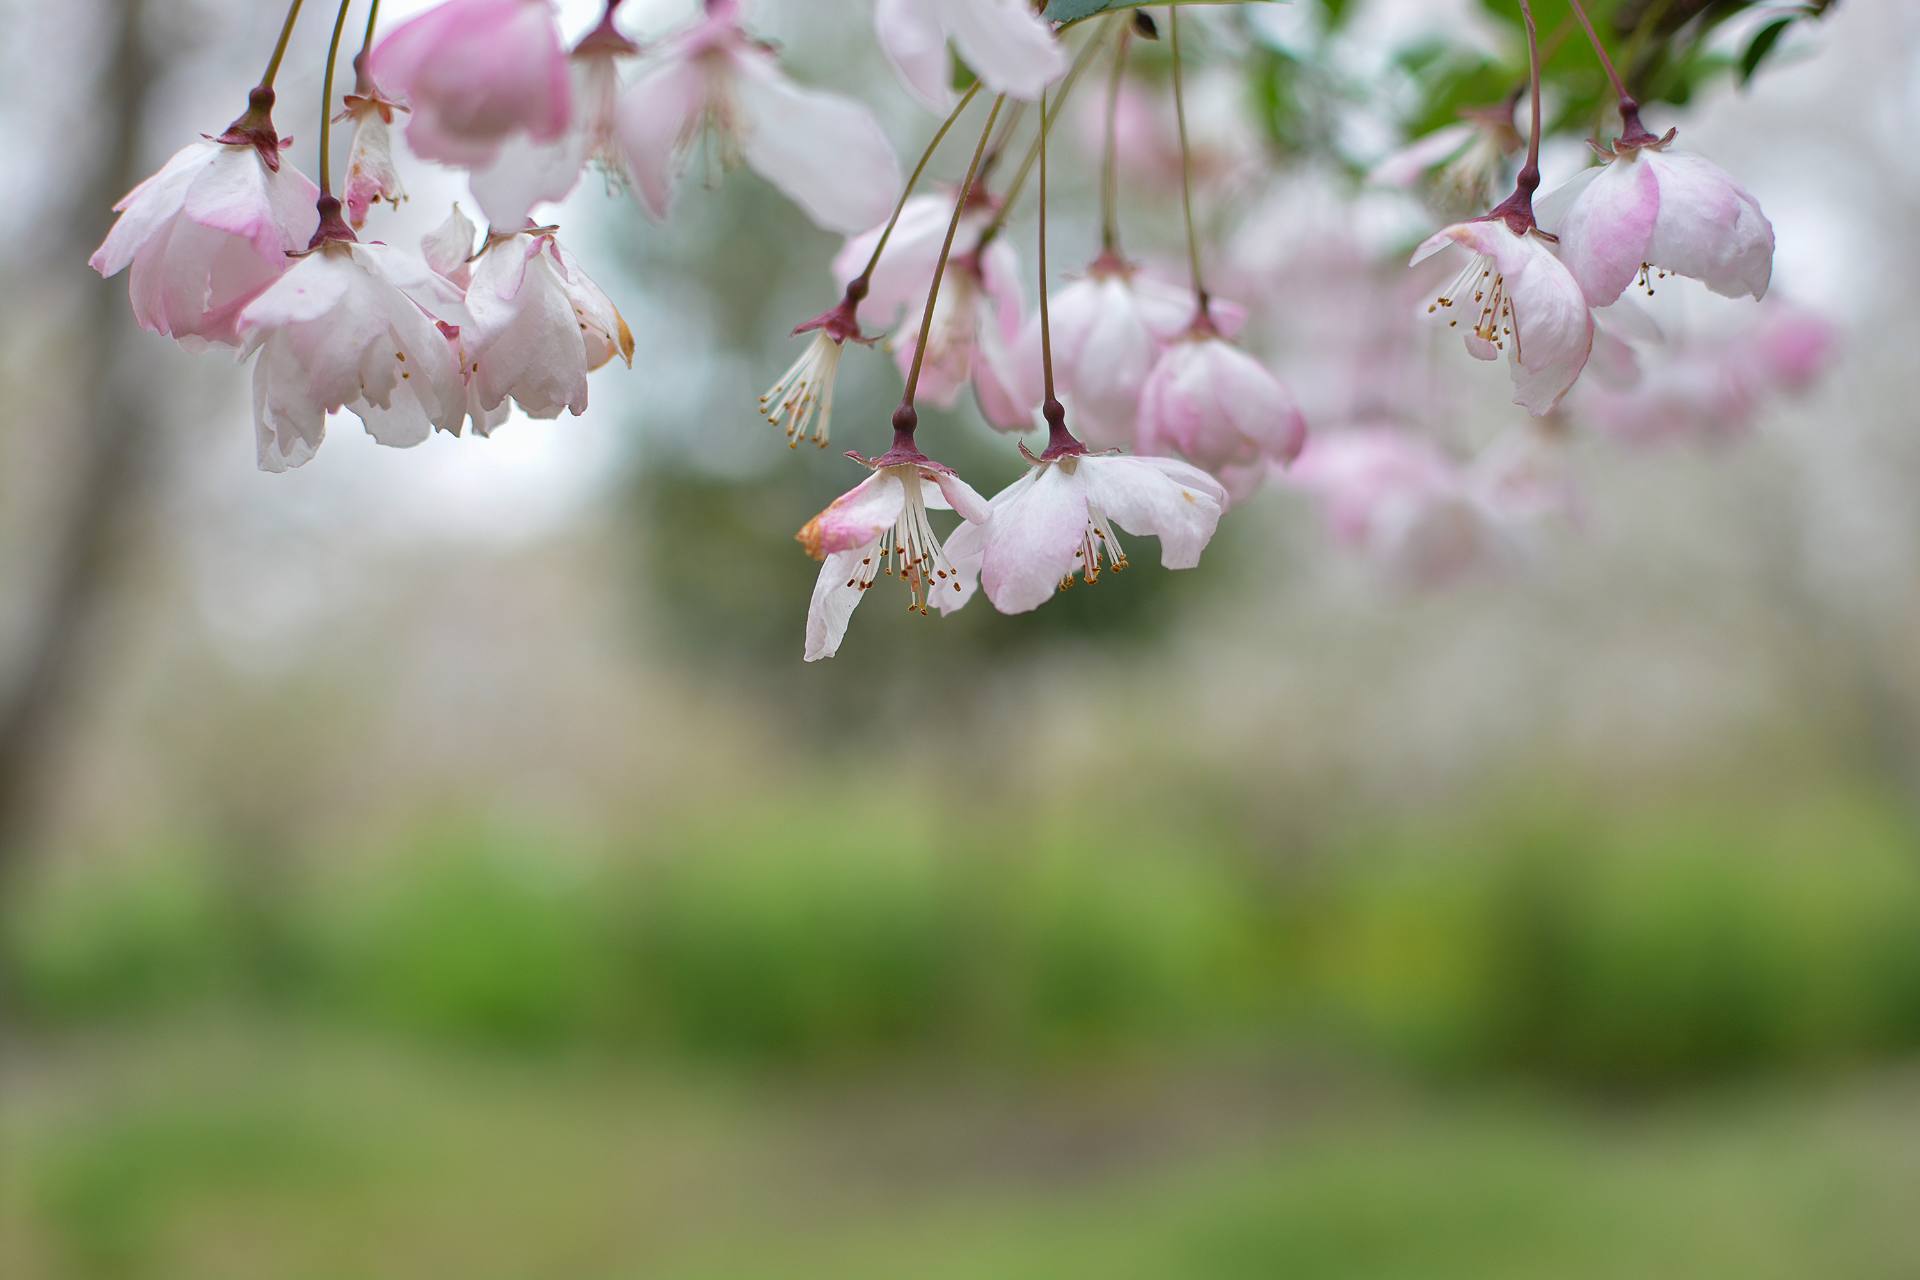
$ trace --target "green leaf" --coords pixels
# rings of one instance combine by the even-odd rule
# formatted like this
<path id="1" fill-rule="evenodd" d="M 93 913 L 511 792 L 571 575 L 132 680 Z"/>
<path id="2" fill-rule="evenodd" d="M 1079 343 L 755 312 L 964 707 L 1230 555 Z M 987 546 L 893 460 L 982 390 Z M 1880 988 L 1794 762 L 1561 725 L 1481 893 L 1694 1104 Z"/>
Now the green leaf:
<path id="1" fill-rule="evenodd" d="M 1795 20 L 1791 17 L 1785 17 L 1768 24 L 1756 34 L 1739 60 L 1738 67 L 1739 81 L 1743 86 L 1748 83 L 1764 61 L 1776 48 L 1782 36 Z"/>
<path id="2" fill-rule="evenodd" d="M 1170 0 L 1051 0 L 1042 16 L 1053 23 L 1067 24 L 1106 13 L 1167 4 Z M 1171 2 L 1185 4 L 1204 4 L 1233 3 L 1237 0 L 1171 0 Z"/>

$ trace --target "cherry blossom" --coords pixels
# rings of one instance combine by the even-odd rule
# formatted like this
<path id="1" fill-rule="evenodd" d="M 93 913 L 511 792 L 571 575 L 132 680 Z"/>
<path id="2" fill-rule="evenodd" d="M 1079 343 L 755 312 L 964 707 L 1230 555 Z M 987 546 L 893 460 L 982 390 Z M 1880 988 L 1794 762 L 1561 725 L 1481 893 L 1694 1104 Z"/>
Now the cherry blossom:
<path id="1" fill-rule="evenodd" d="M 910 91 L 927 106 L 944 114 L 955 104 L 947 45 L 950 39 L 970 68 L 992 91 L 1031 101 L 1067 69 L 1067 59 L 1049 25 L 1039 17 L 1028 0 L 878 0 L 874 13 L 880 45 Z"/>
<path id="2" fill-rule="evenodd" d="M 849 234 L 875 225 L 889 213 L 902 182 L 897 160 L 878 122 L 864 105 L 836 94 L 797 86 L 785 76 L 770 50 L 744 32 L 735 0 L 710 0 L 703 18 L 655 52 L 651 64 L 625 92 L 618 109 L 617 134 L 644 206 L 656 218 L 666 217 L 687 155 L 703 135 L 724 166 L 742 161 L 797 203 L 822 228 Z"/>
<path id="3" fill-rule="evenodd" d="M 956 196 L 950 191 L 911 196 L 903 203 L 883 255 L 872 266 L 861 310 L 882 328 L 891 327 L 923 306 L 939 261 Z M 833 277 L 843 289 L 865 271 L 886 228 L 883 221 L 848 239 L 832 263 Z M 995 204 L 977 195 L 963 212 L 956 231 L 955 245 L 976 245 L 995 214 Z"/>
<path id="4" fill-rule="evenodd" d="M 386 203 L 397 209 L 407 198 L 392 155 L 391 127 L 396 113 L 405 112 L 407 108 L 386 97 L 364 72 L 364 60 L 356 91 L 345 98 L 345 108 L 335 120 L 352 122 L 353 126 L 348 152 L 344 205 L 349 225 L 356 231 L 363 229 L 373 204 Z"/>
<path id="5" fill-rule="evenodd" d="M 1437 186 L 1447 204 L 1465 208 L 1486 207 L 1510 159 L 1521 151 L 1525 142 L 1512 120 L 1517 99 L 1496 106 L 1463 110 L 1460 120 L 1428 133 L 1382 159 L 1367 174 L 1367 182 L 1375 185 L 1409 189 L 1437 170 Z"/>
<path id="6" fill-rule="evenodd" d="M 456 355 L 436 319 L 456 322 L 464 318 L 459 290 L 417 257 L 388 246 L 327 237 L 244 309 L 237 324 L 245 355 L 257 355 L 254 371 L 254 403 L 259 466 L 266 471 L 283 471 L 310 461 L 324 437 L 326 414 L 345 408 L 352 410 L 378 442 L 400 448 L 421 444 L 435 428 L 455 432 L 466 415 L 468 401 Z"/>
<path id="7" fill-rule="evenodd" d="M 490 163 L 472 172 L 470 183 L 474 196 L 494 227 L 521 227 L 540 203 L 562 201 L 576 188 L 585 169 L 594 165 L 606 174 L 609 187 L 625 186 L 631 179 L 617 138 L 621 64 L 637 57 L 640 47 L 617 31 L 610 8 L 597 26 L 576 45 L 568 60 L 573 106 L 573 123 L 561 138 L 543 141 L 522 133 L 506 140 Z"/>
<path id="8" fill-rule="evenodd" d="M 1006 241 L 997 239 L 980 251 L 956 257 L 950 261 L 935 308 L 919 385 L 919 397 L 935 405 L 951 407 L 970 383 L 983 416 L 996 430 L 1019 431 L 1031 428 L 1039 397 L 1025 394 L 1014 356 L 1023 325 L 1024 300 L 1017 257 Z M 911 320 L 893 347 L 903 377 L 911 365 L 919 342 L 917 320 Z"/>
<path id="9" fill-rule="evenodd" d="M 1257 360 L 1224 339 L 1205 312 L 1158 359 L 1140 390 L 1138 449 L 1149 454 L 1175 452 L 1216 475 L 1228 469 L 1247 469 L 1269 460 L 1287 463 L 1298 455 L 1306 440 L 1306 423 L 1287 388 Z"/>
<path id="10" fill-rule="evenodd" d="M 579 416 L 588 408 L 588 374 L 618 355 L 631 367 L 634 340 L 619 312 L 558 241 L 551 228 L 538 228 L 491 238 L 474 269 L 465 297 L 470 320 L 459 333 L 475 404 L 492 411 L 509 397 L 532 418 L 556 418 L 563 410 Z"/>
<path id="11" fill-rule="evenodd" d="M 1771 278 L 1775 233 L 1755 198 L 1722 169 L 1702 157 L 1671 148 L 1672 133 L 1663 138 L 1619 139 L 1603 164 L 1584 171 L 1541 201 L 1540 224 L 1560 237 L 1560 257 L 1594 307 L 1612 304 L 1637 277 L 1650 294 L 1658 277 L 1671 273 L 1698 279 L 1714 292 L 1731 297 L 1763 298 Z"/>
<path id="12" fill-rule="evenodd" d="M 984 522 L 966 524 L 949 539 L 947 551 L 969 585 L 976 576 L 994 608 L 1010 614 L 1032 611 L 1078 579 L 1088 583 L 1129 566 L 1116 531 L 1156 536 L 1161 542 L 1161 563 L 1168 569 L 1194 568 L 1216 529 L 1228 497 L 1219 483 L 1200 469 L 1178 460 L 1048 449 L 1017 481 L 991 499 Z M 956 593 L 952 607 L 963 605 L 970 591 Z"/>
<path id="13" fill-rule="evenodd" d="M 962 516 L 964 529 L 987 517 L 987 502 L 948 468 L 920 454 L 908 436 L 879 458 L 867 459 L 849 454 L 873 473 L 810 520 L 796 536 L 809 555 L 823 562 L 808 611 L 804 657 L 809 662 L 835 656 L 854 610 L 880 574 L 897 577 L 907 589 L 909 610 L 925 615 L 931 600 L 948 612 L 972 594 L 929 521 L 927 511 L 950 509 Z"/>
<path id="14" fill-rule="evenodd" d="M 1051 299 L 1052 357 L 1058 393 L 1072 410 L 1080 438 L 1097 448 L 1133 447 L 1139 418 L 1141 392 L 1162 350 L 1185 330 L 1197 305 L 1191 288 L 1168 284 L 1115 255 L 1104 254 Z M 1041 401 L 1043 377 L 1038 314 L 1030 318 L 1017 343 L 1021 399 L 1034 406 Z"/>
<path id="15" fill-rule="evenodd" d="M 245 306 L 288 270 L 288 252 L 305 247 L 316 226 L 314 183 L 281 158 L 277 139 L 268 150 L 253 140 L 201 139 L 188 144 L 114 206 L 119 217 L 88 264 L 104 277 L 130 269 L 129 292 L 136 321 L 145 329 L 171 337 L 191 349 L 240 343 L 235 321 Z"/>
<path id="16" fill-rule="evenodd" d="M 1432 586 L 1452 581 L 1471 569 L 1512 552 L 1511 534 L 1477 489 L 1474 473 L 1458 465 L 1429 439 L 1387 426 L 1367 426 L 1316 435 L 1289 471 L 1287 482 L 1320 500 L 1329 530 L 1338 542 L 1380 561 L 1394 576 L 1413 585 Z"/>
<path id="17" fill-rule="evenodd" d="M 1517 230 L 1500 216 L 1454 224 L 1433 235 L 1413 253 L 1414 266 L 1446 249 L 1462 248 L 1472 256 L 1451 285 L 1441 292 L 1427 310 L 1457 328 L 1463 319 L 1470 323 L 1462 336 L 1471 355 L 1491 361 L 1505 350 L 1515 386 L 1515 402 L 1540 416 L 1555 408 L 1587 363 L 1593 341 L 1593 318 L 1581 288 L 1538 229 Z"/>

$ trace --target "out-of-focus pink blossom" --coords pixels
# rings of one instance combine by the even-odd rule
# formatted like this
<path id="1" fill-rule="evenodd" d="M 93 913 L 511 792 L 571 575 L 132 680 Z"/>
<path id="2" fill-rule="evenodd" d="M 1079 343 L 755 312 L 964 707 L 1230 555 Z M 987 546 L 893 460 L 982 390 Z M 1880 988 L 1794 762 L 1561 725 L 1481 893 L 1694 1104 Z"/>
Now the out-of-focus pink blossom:
<path id="1" fill-rule="evenodd" d="M 329 239 L 305 256 L 244 309 L 237 324 L 245 355 L 258 354 L 254 371 L 254 403 L 259 466 L 268 471 L 284 471 L 309 461 L 324 437 L 326 415 L 345 407 L 360 417 L 369 433 L 382 444 L 404 448 L 422 443 L 434 428 L 456 432 L 467 414 L 468 399 L 455 353 L 436 319 L 456 325 L 465 318 L 459 289 L 416 257 L 388 246 Z"/>
<path id="2" fill-rule="evenodd" d="M 1829 367 L 1835 339 L 1831 325 L 1819 315 L 1794 306 L 1768 304 L 1760 308 L 1753 322 L 1734 332 L 1716 337 L 1693 337 L 1661 350 L 1657 357 L 1644 363 L 1639 380 L 1627 385 L 1600 383 L 1582 389 L 1575 404 L 1580 416 L 1616 439 L 1641 446 L 1689 441 L 1722 444 L 1748 433 L 1762 409 L 1777 396 L 1804 393 Z"/>
<path id="3" fill-rule="evenodd" d="M 317 224 L 315 184 L 274 154 L 272 165 L 256 144 L 205 139 L 190 143 L 114 206 L 119 217 L 89 263 L 103 277 L 131 268 L 129 291 L 134 314 L 140 326 L 197 349 L 209 344 L 238 345 L 236 321 L 244 307 L 289 269 L 288 252 L 305 248 Z"/>
<path id="4" fill-rule="evenodd" d="M 1042 20 L 1028 0 L 878 0 L 875 11 L 876 30 L 882 48 L 911 93 L 928 107 L 943 114 L 954 106 L 953 77 L 947 46 L 950 39 L 969 67 L 991 91 L 1031 101 L 1066 70 L 1067 59 L 1049 24 Z"/>
<path id="5" fill-rule="evenodd" d="M 704 134 L 724 165 L 742 161 L 797 203 L 821 228 L 850 234 L 875 225 L 888 215 L 902 183 L 893 148 L 868 108 L 851 98 L 796 85 L 786 77 L 771 51 L 743 30 L 735 0 L 710 0 L 704 18 L 657 50 L 650 64 L 624 93 L 618 110 L 617 133 L 643 204 L 656 219 L 667 216 L 687 155 Z"/>
<path id="6" fill-rule="evenodd" d="M 1217 69 L 1201 69 L 1190 75 L 1186 88 L 1192 175 L 1196 185 L 1215 188 L 1258 171 L 1265 145 L 1246 103 L 1244 81 L 1239 75 Z M 1122 85 L 1115 106 L 1116 163 L 1119 180 L 1131 191 L 1177 193 L 1182 175 L 1182 154 L 1172 105 L 1164 85 L 1128 78 Z M 1076 120 L 1076 131 L 1089 151 L 1097 155 L 1104 144 L 1107 102 L 1098 94 L 1085 100 Z"/>
<path id="7" fill-rule="evenodd" d="M 1034 459 L 1029 471 L 992 499 L 984 523 L 963 525 L 946 547 L 966 586 L 954 596 L 954 608 L 966 602 L 975 576 L 996 609 L 1009 614 L 1032 611 L 1078 579 L 1088 583 L 1129 566 L 1116 530 L 1159 538 L 1162 564 L 1169 569 L 1194 568 L 1216 529 L 1228 497 L 1216 479 L 1185 462 L 1165 458 L 1069 453 L 1049 459 Z"/>
<path id="8" fill-rule="evenodd" d="M 562 139 L 571 121 L 571 95 L 567 61 L 551 0 L 448 0 L 395 28 L 373 48 L 367 69 L 373 80 L 405 102 L 412 112 L 406 133 L 407 143 L 421 158 L 469 168 L 487 165 L 509 139 L 522 133 L 541 143 Z"/>
<path id="9" fill-rule="evenodd" d="M 469 181 L 475 197 L 494 228 L 511 229 L 522 227 L 539 204 L 563 200 L 575 189 L 585 168 L 596 165 L 606 174 L 609 187 L 625 186 L 631 179 L 616 136 L 621 64 L 637 56 L 640 48 L 615 28 L 611 9 L 598 26 L 577 44 L 569 58 L 573 112 L 572 125 L 561 138 L 544 142 L 524 133 L 507 139 L 489 165 L 475 169 Z"/>
<path id="10" fill-rule="evenodd" d="M 579 416 L 588 408 L 588 374 L 618 355 L 631 365 L 634 340 L 619 312 L 550 231 L 539 230 L 495 237 L 479 260 L 465 295 L 469 322 L 461 328 L 470 379 L 481 407 L 492 410 L 509 397 L 532 418 L 556 418 L 563 410 Z"/>
<path id="11" fill-rule="evenodd" d="M 872 474 L 809 521 L 796 536 L 811 557 L 823 561 L 808 611 L 804 657 L 810 663 L 836 654 L 854 610 L 879 575 L 897 576 L 908 591 L 910 609 L 924 615 L 930 602 L 938 604 L 943 615 L 961 606 L 972 593 L 971 581 L 965 583 L 928 519 L 928 510 L 954 509 L 967 523 L 986 519 L 987 503 L 951 470 L 908 447 L 899 447 L 871 461 L 851 455 L 872 469 Z"/>
<path id="12" fill-rule="evenodd" d="M 1521 150 L 1525 142 L 1513 123 L 1513 101 L 1499 106 L 1465 111 L 1461 120 L 1428 133 L 1381 160 L 1367 175 L 1368 184 L 1405 189 L 1417 187 L 1431 172 L 1438 170 L 1437 188 L 1446 207 L 1486 208 L 1511 158 Z"/>
<path id="13" fill-rule="evenodd" d="M 1415 265 L 1448 248 L 1463 248 L 1472 256 L 1462 271 L 1427 309 L 1450 325 L 1461 329 L 1468 351 L 1479 359 L 1492 360 L 1505 350 L 1515 386 L 1515 402 L 1541 416 L 1555 408 L 1587 364 L 1593 341 L 1593 318 L 1581 288 L 1544 239 L 1535 231 L 1516 232 L 1502 219 L 1486 218 L 1455 224 L 1435 234 L 1417 249 L 1411 261 Z"/>
<path id="14" fill-rule="evenodd" d="M 1539 203 L 1540 225 L 1560 237 L 1560 257 L 1594 307 L 1612 303 L 1638 277 L 1651 293 L 1657 277 L 1669 272 L 1701 280 L 1713 291 L 1729 297 L 1764 297 L 1771 278 L 1775 234 L 1754 197 L 1719 167 L 1699 156 L 1670 149 L 1668 140 L 1651 140 L 1639 145 L 1618 144 L 1608 163 L 1585 170 Z"/>

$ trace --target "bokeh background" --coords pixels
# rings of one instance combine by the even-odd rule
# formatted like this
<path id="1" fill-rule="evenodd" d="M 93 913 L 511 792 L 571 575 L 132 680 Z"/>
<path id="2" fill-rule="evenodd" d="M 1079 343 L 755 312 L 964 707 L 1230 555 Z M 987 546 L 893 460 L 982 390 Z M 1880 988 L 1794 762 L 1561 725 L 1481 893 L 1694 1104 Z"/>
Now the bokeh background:
<path id="1" fill-rule="evenodd" d="M 1778 286 L 1837 325 L 1836 366 L 1737 440 L 1632 451 L 1573 428 L 1553 445 L 1583 497 L 1519 564 L 1421 591 L 1336 548 L 1300 496 L 1274 489 L 1232 512 L 1201 571 L 1174 577 L 1149 564 L 1024 617 L 908 618 L 877 591 L 833 663 L 799 662 L 812 570 L 790 533 L 858 474 L 833 452 L 789 454 L 752 405 L 792 353 L 785 330 L 829 301 L 832 242 L 746 173 L 690 187 L 668 227 L 590 189 L 558 217 L 639 338 L 634 370 L 598 373 L 589 416 L 390 452 L 341 420 L 312 465 L 284 477 L 253 470 L 245 371 L 132 329 L 123 287 L 85 269 L 115 197 L 192 134 L 231 118 L 272 42 L 278 7 L 198 0 L 5 4 L 0 61 L 0 405 L 0 991 L 0 1273 L 12 1277 L 835 1277 L 1903 1277 L 1920 1257 L 1920 448 L 1915 419 L 1920 14 L 1907 4 L 1848 2 L 1780 54 L 1746 94 L 1725 79 L 1674 122 L 1756 191 L 1779 229 Z M 931 128 L 879 62 L 860 2 L 760 6 L 796 68 L 867 98 L 909 153 Z M 835 446 L 876 449 L 898 375 L 879 358 L 848 360 Z M 922 435 L 989 489 L 1011 480 L 1018 460 L 965 409 L 928 417 Z M 302 26 L 281 82 L 280 124 L 308 171 L 325 13 Z M 1499 384 L 1470 370 L 1447 429 L 1479 440 L 1526 427 Z M 1063 145 L 1057 259 L 1090 256 L 1090 159 Z M 1215 243 L 1292 171 L 1269 153 L 1256 174 L 1206 188 Z M 1139 252 L 1177 254 L 1164 184 L 1135 184 L 1125 215 Z M 416 167 L 394 241 L 437 223 L 460 184 Z M 1275 365 L 1306 389 L 1337 359 L 1272 340 Z M 1231 67 L 1237 19 L 1197 20 L 1197 56 Z M 1327 295 L 1306 270 L 1279 279 L 1311 322 Z M 1709 309 L 1695 292 L 1663 317 L 1681 331 Z M 1378 31 L 1404 27 L 1409 6 L 1381 2 Z"/>

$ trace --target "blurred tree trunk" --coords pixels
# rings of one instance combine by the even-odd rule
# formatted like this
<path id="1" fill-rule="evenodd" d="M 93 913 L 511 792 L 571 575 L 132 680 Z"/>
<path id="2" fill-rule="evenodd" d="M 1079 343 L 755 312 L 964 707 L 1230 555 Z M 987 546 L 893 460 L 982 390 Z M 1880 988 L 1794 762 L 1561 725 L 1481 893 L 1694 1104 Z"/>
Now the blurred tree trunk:
<path id="1" fill-rule="evenodd" d="M 129 317 L 124 279 L 103 283 L 80 265 L 108 227 L 110 205 L 140 179 L 140 127 L 154 76 L 143 36 L 145 0 L 117 0 L 98 16 L 109 42 L 98 68 L 99 82 L 87 100 L 85 140 L 98 159 L 96 170 L 75 191 L 72 206 L 55 225 L 69 229 L 48 247 L 53 261 L 71 265 L 76 288 L 86 290 L 68 352 L 76 392 L 71 422 L 63 427 L 76 439 L 75 468 L 65 507 L 47 542 L 49 566 L 40 579 L 43 589 L 8 684 L 0 690 L 0 879 L 14 872 L 37 813 L 37 803 L 58 753 L 61 721 L 101 644 L 101 622 L 129 531 L 138 515 L 155 417 L 138 383 L 138 331 Z"/>

